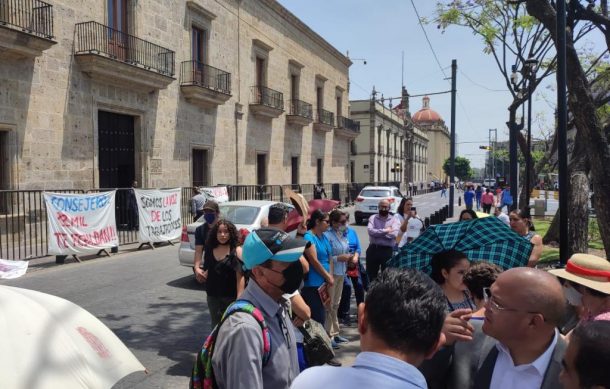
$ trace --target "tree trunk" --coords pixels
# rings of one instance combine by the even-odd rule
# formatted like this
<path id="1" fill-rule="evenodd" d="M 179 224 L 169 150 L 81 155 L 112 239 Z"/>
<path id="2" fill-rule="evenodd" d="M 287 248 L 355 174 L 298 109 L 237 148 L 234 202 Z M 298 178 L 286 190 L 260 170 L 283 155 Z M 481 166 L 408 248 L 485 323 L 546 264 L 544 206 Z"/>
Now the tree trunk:
<path id="1" fill-rule="evenodd" d="M 596 199 L 596 211 L 598 218 L 598 223 L 606 254 L 610 253 L 610 195 L 610 168 L 610 149 L 608 141 L 603 132 L 597 116 L 594 102 L 588 82 L 573 42 L 573 32 L 568 28 L 566 40 L 567 80 L 569 95 L 568 103 L 574 118 L 575 125 L 579 134 L 583 135 L 584 145 L 590 164 L 592 184 Z M 528 13 L 538 19 L 550 33 L 555 44 L 557 47 L 556 14 L 555 10 L 548 1 L 534 0 L 527 0 L 527 9 Z M 572 229 L 572 220 L 569 225 Z M 561 186 L 568 183 L 560 183 Z"/>
<path id="2" fill-rule="evenodd" d="M 521 153 L 525 156 L 525 160 L 527 161 L 528 155 L 532 162 L 530 169 L 530 175 L 529 192 L 526 188 L 526 174 L 524 174 L 520 184 L 521 188 L 520 187 L 519 203 L 519 208 L 523 208 L 530 205 L 530 198 L 531 192 L 534 187 L 536 183 L 537 176 L 542 166 L 538 167 L 534 165 L 530 149 L 529 151 L 526 138 L 520 131 L 517 138 L 518 143 Z M 524 168 L 524 172 L 526 171 L 527 167 L 527 162 Z"/>
<path id="3" fill-rule="evenodd" d="M 547 245 L 553 243 L 559 243 L 559 215 L 561 210 L 558 210 L 554 216 L 547 232 L 543 238 L 543 244 Z"/>

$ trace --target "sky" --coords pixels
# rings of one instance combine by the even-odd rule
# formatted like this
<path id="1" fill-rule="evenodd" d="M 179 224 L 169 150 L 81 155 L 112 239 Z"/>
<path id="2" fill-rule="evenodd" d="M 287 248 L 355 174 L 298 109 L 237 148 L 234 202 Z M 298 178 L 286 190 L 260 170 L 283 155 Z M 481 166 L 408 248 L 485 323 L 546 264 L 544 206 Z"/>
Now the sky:
<path id="1" fill-rule="evenodd" d="M 373 87 L 386 97 L 399 97 L 401 93 L 402 67 L 402 57 L 404 51 L 404 84 L 411 96 L 450 90 L 451 65 L 452 59 L 457 59 L 457 94 L 456 117 L 457 155 L 470 159 L 472 167 L 483 168 L 486 152 L 478 147 L 488 144 L 489 129 L 497 129 L 498 141 L 507 140 L 508 106 L 512 100 L 503 77 L 492 56 L 484 53 L 482 40 L 467 29 L 453 26 L 444 32 L 435 25 L 423 25 L 437 58 L 438 62 L 428 44 L 410 0 L 279 0 L 280 3 L 341 52 L 354 59 L 349 71 L 350 81 L 350 100 L 366 99 L 370 98 Z M 451 111 L 451 94 L 430 95 L 430 107 L 441 115 L 449 128 Z M 534 97 L 532 117 L 544 116 L 547 123 L 552 123 L 552 107 L 541 99 Z M 433 18 L 437 2 L 433 0 L 412 0 L 421 18 Z M 423 97 L 411 97 L 410 108 L 412 115 L 421 108 Z M 533 124 L 532 135 L 536 139 L 541 131 Z M 555 98 L 552 91 L 546 95 L 551 99 Z M 366 59 L 366 65 L 361 61 L 355 58 Z"/>

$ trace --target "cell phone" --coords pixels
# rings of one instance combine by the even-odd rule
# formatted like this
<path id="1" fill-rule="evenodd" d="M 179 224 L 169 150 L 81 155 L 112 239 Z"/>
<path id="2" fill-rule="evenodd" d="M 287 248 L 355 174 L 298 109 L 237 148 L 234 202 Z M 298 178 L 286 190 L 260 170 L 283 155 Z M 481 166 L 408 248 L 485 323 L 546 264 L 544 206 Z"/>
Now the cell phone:
<path id="1" fill-rule="evenodd" d="M 411 207 L 411 211 L 416 211 L 416 207 Z"/>

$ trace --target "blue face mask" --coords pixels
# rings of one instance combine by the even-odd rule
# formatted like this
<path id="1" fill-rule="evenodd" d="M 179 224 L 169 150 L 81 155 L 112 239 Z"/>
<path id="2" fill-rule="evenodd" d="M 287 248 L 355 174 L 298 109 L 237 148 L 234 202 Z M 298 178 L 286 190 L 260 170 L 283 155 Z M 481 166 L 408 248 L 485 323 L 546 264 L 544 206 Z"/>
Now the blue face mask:
<path id="1" fill-rule="evenodd" d="M 213 213 L 206 213 L 205 215 L 204 213 L 204 218 L 206 222 L 206 223 L 211 224 L 215 221 L 216 217 L 217 216 Z"/>

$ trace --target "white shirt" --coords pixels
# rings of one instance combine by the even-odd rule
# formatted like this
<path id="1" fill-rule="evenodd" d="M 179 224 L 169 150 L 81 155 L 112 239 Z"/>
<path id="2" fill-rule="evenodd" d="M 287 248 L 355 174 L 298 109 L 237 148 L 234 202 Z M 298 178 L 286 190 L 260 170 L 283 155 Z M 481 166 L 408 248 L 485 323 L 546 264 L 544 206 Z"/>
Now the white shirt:
<path id="1" fill-rule="evenodd" d="M 496 346 L 499 351 L 495 365 L 490 385 L 490 389 L 512 389 L 516 388 L 523 389 L 537 389 L 541 387 L 544 376 L 552 357 L 558 338 L 558 333 L 556 329 L 553 340 L 547 350 L 534 361 L 528 364 L 515 366 L 509 351 L 505 346 L 498 342 Z"/>
<path id="2" fill-rule="evenodd" d="M 497 216 L 498 219 L 503 222 L 508 226 L 510 227 L 510 220 L 508 215 L 503 212 L 500 212 L 500 215 Z"/>

